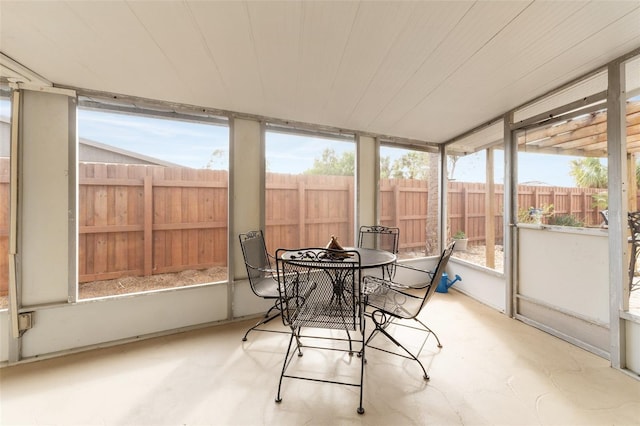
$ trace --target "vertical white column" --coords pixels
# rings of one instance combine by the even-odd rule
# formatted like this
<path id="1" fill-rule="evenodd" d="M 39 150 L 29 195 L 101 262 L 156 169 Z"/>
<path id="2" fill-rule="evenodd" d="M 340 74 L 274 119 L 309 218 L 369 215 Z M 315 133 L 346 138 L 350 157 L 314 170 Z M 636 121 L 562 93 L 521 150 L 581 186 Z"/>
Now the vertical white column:
<path id="1" fill-rule="evenodd" d="M 264 224 L 263 216 L 264 206 L 264 148 L 261 125 L 256 121 L 241 119 L 234 119 L 232 127 L 232 153 L 230 172 L 230 186 L 232 196 L 230 213 L 232 218 L 230 226 L 231 231 L 230 240 L 234 255 L 233 270 L 235 277 L 247 277 L 238 238 L 239 233 L 262 228 Z"/>
<path id="2" fill-rule="evenodd" d="M 626 351 L 625 322 L 620 316 L 620 310 L 628 307 L 629 285 L 628 281 L 627 204 L 627 186 L 636 182 L 627 182 L 626 127 L 626 100 L 624 95 L 625 89 L 625 68 L 622 62 L 616 61 L 609 65 L 608 72 L 607 123 L 608 179 L 608 199 L 609 219 L 608 223 L 609 243 L 610 328 L 610 360 L 613 367 L 622 368 L 626 366 Z"/>
<path id="3" fill-rule="evenodd" d="M 75 266 L 75 239 L 69 237 L 74 228 L 75 208 L 75 193 L 69 186 L 75 180 L 74 164 L 70 164 L 71 134 L 75 139 L 75 107 L 68 95 L 24 90 L 20 118 L 18 212 L 18 240 L 19 284 L 21 288 L 21 306 L 26 307 L 35 305 L 68 302 L 70 281 L 76 278 L 73 272 Z"/>
<path id="4" fill-rule="evenodd" d="M 354 240 L 357 245 L 357 234 L 360 225 L 371 225 L 378 224 L 379 218 L 378 200 L 379 180 L 379 143 L 375 138 L 367 136 L 359 136 L 357 142 L 356 192 L 356 222 L 354 227 L 355 235 Z"/>

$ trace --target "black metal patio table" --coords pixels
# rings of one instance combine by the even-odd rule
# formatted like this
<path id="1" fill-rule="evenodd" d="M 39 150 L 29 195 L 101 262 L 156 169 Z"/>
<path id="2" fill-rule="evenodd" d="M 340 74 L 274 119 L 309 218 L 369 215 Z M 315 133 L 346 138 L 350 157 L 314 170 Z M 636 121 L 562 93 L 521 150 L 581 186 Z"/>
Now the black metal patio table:
<path id="1" fill-rule="evenodd" d="M 397 260 L 397 256 L 393 253 L 387 251 L 367 248 L 345 247 L 344 251 L 356 251 L 360 256 L 360 269 L 378 268 L 392 263 Z M 304 261 L 306 253 L 314 251 L 311 249 L 304 249 L 297 252 L 295 251 L 289 251 L 284 254 L 282 258 L 284 261 L 291 262 L 295 262 L 297 260 Z M 322 251 L 319 248 L 318 251 Z"/>
<path id="2" fill-rule="evenodd" d="M 348 252 L 357 252 L 360 258 L 359 267 L 360 270 L 376 268 L 380 268 L 396 261 L 397 257 L 396 254 L 387 251 L 367 248 L 349 247 L 344 247 L 345 257 L 341 259 L 346 262 L 349 262 Z M 289 263 L 297 264 L 304 264 L 306 260 L 323 256 L 328 253 L 337 255 L 335 257 L 326 259 L 333 261 L 340 260 L 341 251 L 328 251 L 324 249 L 305 249 L 284 252 L 282 256 L 282 260 Z M 337 299 L 339 305 L 344 299 L 344 290 L 343 282 L 345 277 L 337 276 L 332 276 L 333 290 L 332 302 Z M 363 288 L 359 289 L 362 293 Z M 337 272 L 333 271 L 334 275 Z"/>

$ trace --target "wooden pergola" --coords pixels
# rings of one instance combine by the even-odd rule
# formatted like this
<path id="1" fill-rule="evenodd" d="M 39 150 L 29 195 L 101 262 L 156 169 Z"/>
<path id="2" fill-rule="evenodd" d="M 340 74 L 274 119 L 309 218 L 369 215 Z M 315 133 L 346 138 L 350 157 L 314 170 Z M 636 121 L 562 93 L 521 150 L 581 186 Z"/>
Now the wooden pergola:
<path id="1" fill-rule="evenodd" d="M 607 112 L 606 107 L 603 103 L 603 108 L 558 122 L 554 122 L 546 125 L 542 123 L 532 128 L 523 131 L 517 135 L 518 151 L 523 152 L 602 158 L 607 158 Z M 461 144 L 457 147 L 451 147 L 449 154 L 457 155 L 486 149 L 487 192 L 485 206 L 487 220 L 485 224 L 486 238 L 486 265 L 491 268 L 495 268 L 495 223 L 491 219 L 495 211 L 493 171 L 494 165 L 494 151 L 497 147 L 495 143 L 481 143 L 480 147 Z M 627 101 L 626 109 L 627 143 L 627 170 L 628 182 L 636 182 L 636 156 L 640 149 L 640 100 Z M 637 185 L 630 183 L 628 193 L 628 207 L 630 211 L 638 211 L 637 200 Z"/>
<path id="2" fill-rule="evenodd" d="M 518 137 L 519 151 L 593 157 L 607 157 L 607 113 L 606 108 L 542 128 L 526 131 Z M 640 151 L 640 101 L 628 101 L 626 109 L 627 139 L 627 152 L 632 154 Z"/>

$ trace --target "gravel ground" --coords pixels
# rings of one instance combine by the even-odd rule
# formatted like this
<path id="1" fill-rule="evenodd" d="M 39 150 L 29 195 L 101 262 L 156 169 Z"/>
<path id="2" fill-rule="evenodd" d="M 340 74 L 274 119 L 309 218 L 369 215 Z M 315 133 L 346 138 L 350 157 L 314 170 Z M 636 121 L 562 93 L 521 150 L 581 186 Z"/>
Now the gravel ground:
<path id="1" fill-rule="evenodd" d="M 486 266 L 486 256 L 485 252 L 486 248 L 485 246 L 473 246 L 469 245 L 466 251 L 455 251 L 451 256 L 482 266 Z M 501 272 L 503 272 L 504 254 L 502 245 L 495 245 L 495 267 L 491 269 Z"/>
<path id="2" fill-rule="evenodd" d="M 227 280 L 227 267 L 215 267 L 204 270 L 189 270 L 176 273 L 159 274 L 146 277 L 126 277 L 118 279 L 96 281 L 80 284 L 79 293 L 79 298 L 84 299 L 114 295 L 126 294 L 170 288 L 181 287 L 192 285 Z"/>

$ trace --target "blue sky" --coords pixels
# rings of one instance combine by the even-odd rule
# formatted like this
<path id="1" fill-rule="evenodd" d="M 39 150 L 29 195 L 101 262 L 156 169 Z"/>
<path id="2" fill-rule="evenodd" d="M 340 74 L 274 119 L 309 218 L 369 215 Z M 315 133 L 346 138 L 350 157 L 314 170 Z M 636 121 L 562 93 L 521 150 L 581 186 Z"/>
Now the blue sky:
<path id="1" fill-rule="evenodd" d="M 518 158 L 518 183 L 535 182 L 541 182 L 553 186 L 575 187 L 575 183 L 569 174 L 571 161 L 580 157 L 546 154 L 524 153 L 520 152 Z M 485 182 L 485 151 L 474 154 L 460 158 L 456 165 L 454 178 L 459 181 L 476 182 Z M 495 150 L 494 157 L 494 178 L 496 183 L 504 183 L 504 150 Z"/>
<path id="2" fill-rule="evenodd" d="M 84 138 L 189 167 L 204 168 L 211 159 L 215 150 L 224 150 L 223 157 L 228 158 L 228 127 L 182 121 L 169 120 L 135 116 L 124 114 L 115 114 L 83 109 L 78 110 L 78 133 L 80 138 Z M 216 168 L 226 168 L 226 160 L 221 162 L 216 156 Z"/>
<path id="3" fill-rule="evenodd" d="M 114 114 L 81 109 L 78 113 L 78 136 L 189 167 L 203 168 L 213 159 L 212 168 L 227 168 L 228 148 L 228 127 L 188 122 L 139 117 L 123 114 Z M 312 167 L 314 159 L 319 157 L 325 148 L 331 148 L 339 155 L 346 151 L 355 149 L 354 143 L 307 137 L 302 144 L 299 136 L 269 132 L 266 141 L 268 170 L 280 173 L 299 173 Z M 519 182 L 539 181 L 554 186 L 575 186 L 569 174 L 569 163 L 574 157 L 540 154 L 520 153 L 518 166 Z M 457 181 L 485 182 L 484 151 L 458 159 L 454 177 Z M 504 158 L 502 150 L 495 150 L 495 183 L 503 183 Z M 9 116 L 9 103 L 3 99 L 0 103 L 0 115 Z M 381 155 L 389 155 L 402 150 L 384 150 Z M 221 154 L 212 158 L 212 154 L 218 150 Z"/>
<path id="4" fill-rule="evenodd" d="M 314 159 L 321 157 L 323 151 L 328 148 L 334 150 L 337 156 L 341 156 L 344 152 L 351 151 L 355 151 L 355 142 L 342 141 L 313 137 L 301 137 L 297 135 L 293 135 L 273 132 L 268 132 L 266 138 L 266 147 L 267 167 L 270 172 L 281 173 L 298 174 L 307 170 L 313 166 Z"/>

